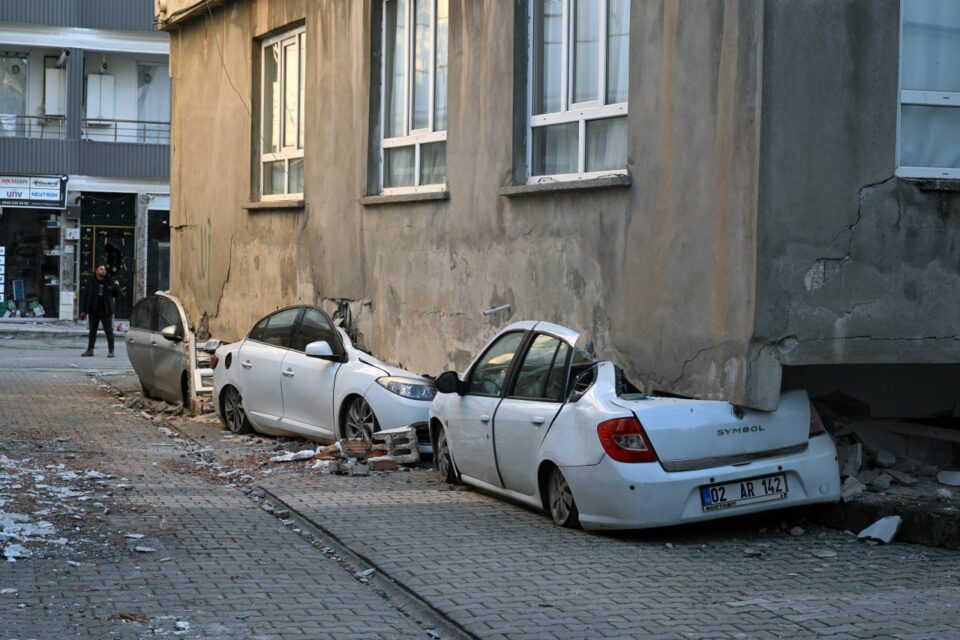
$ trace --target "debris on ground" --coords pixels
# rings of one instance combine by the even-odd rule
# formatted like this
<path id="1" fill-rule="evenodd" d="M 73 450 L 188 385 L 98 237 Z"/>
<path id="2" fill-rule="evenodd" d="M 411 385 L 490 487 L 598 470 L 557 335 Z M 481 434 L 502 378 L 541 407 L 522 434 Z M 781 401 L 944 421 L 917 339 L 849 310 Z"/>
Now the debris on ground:
<path id="1" fill-rule="evenodd" d="M 899 516 L 887 516 L 875 522 L 860 532 L 857 537 L 862 540 L 875 540 L 888 545 L 895 537 L 899 531 L 902 524 L 902 518 Z"/>
<path id="2" fill-rule="evenodd" d="M 936 477 L 938 482 L 947 486 L 960 487 L 960 471 L 947 470 L 938 472 Z"/>
<path id="3" fill-rule="evenodd" d="M 863 452 L 862 443 L 856 442 L 848 445 L 842 445 L 838 447 L 838 455 L 840 462 L 840 472 L 841 478 L 855 477 L 862 467 Z"/>
<path id="4" fill-rule="evenodd" d="M 281 455 L 274 456 L 270 458 L 270 461 L 274 463 L 283 463 L 301 460 L 306 460 L 315 458 L 317 453 L 314 449 L 304 449 L 296 452 L 290 452 L 288 451 Z"/>
<path id="5" fill-rule="evenodd" d="M 844 502 L 849 502 L 861 494 L 866 488 L 865 484 L 853 476 L 844 479 L 841 490 L 841 500 Z"/>
<path id="6" fill-rule="evenodd" d="M 896 463 L 896 456 L 888 451 L 881 450 L 876 453 L 875 460 L 879 466 L 886 468 L 894 466 Z"/>
<path id="7" fill-rule="evenodd" d="M 400 428 L 385 430 L 374 433 L 372 437 L 374 443 L 383 445 L 387 454 L 400 464 L 414 464 L 420 461 L 416 430 L 412 427 L 400 427 Z"/>

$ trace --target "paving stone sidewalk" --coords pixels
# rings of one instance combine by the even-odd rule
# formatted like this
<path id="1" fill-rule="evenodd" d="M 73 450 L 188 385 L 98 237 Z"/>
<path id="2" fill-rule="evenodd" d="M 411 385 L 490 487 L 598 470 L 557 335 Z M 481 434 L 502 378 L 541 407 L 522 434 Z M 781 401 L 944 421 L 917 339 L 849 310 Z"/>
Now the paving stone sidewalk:
<path id="1" fill-rule="evenodd" d="M 304 536 L 265 512 L 236 488 L 194 475 L 181 448 L 164 441 L 156 426 L 124 409 L 90 377 L 81 374 L 0 370 L 0 453 L 41 464 L 64 463 L 71 470 L 95 469 L 129 479 L 113 487 L 118 511 L 73 522 L 70 539 L 91 538 L 85 552 L 72 560 L 62 555 L 30 558 L 0 565 L 0 589 L 15 589 L 0 595 L 0 635 L 3 639 L 72 637 L 97 638 L 183 637 L 190 638 L 426 638 L 427 631 L 372 588 L 356 580 L 343 563 L 334 561 Z M 105 530 L 109 545 L 92 544 Z M 141 534 L 143 539 L 126 539 L 125 533 Z M 154 551 L 135 552 L 138 545 Z"/>

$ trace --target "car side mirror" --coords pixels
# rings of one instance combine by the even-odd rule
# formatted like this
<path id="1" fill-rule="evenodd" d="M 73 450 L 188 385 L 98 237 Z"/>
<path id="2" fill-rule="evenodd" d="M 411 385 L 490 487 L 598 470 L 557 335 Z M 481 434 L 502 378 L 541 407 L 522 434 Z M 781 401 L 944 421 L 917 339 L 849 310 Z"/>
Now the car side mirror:
<path id="1" fill-rule="evenodd" d="M 436 378 L 435 383 L 436 388 L 439 393 L 456 393 L 463 395 L 465 390 L 464 385 L 459 378 L 459 375 L 454 371 L 446 371 Z"/>
<path id="2" fill-rule="evenodd" d="M 317 341 L 308 344 L 305 349 L 305 356 L 332 361 L 341 361 L 341 356 L 334 353 L 330 345 L 327 341 Z"/>
<path id="3" fill-rule="evenodd" d="M 162 337 L 169 341 L 174 342 L 180 342 L 183 340 L 183 336 L 179 333 L 176 325 L 169 325 L 171 326 L 164 327 L 161 331 Z"/>

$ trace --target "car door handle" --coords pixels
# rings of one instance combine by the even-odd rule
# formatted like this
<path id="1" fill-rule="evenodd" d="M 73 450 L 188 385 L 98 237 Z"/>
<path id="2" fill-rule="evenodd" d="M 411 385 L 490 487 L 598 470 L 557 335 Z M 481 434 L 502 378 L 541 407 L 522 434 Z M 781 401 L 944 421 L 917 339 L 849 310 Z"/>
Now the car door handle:
<path id="1" fill-rule="evenodd" d="M 545 423 L 545 419 L 542 417 L 535 417 L 531 419 L 531 423 L 537 426 L 543 425 Z"/>
<path id="2" fill-rule="evenodd" d="M 241 361 L 241 366 L 246 369 L 250 369 L 254 365 L 249 361 L 243 361 L 242 363 Z"/>
<path id="3" fill-rule="evenodd" d="M 485 423 L 489 423 L 491 418 L 489 415 L 484 414 L 479 417 L 480 422 Z"/>
<path id="4" fill-rule="evenodd" d="M 288 368 L 287 370 L 282 371 L 282 375 L 288 377 L 294 377 L 295 373 L 292 369 Z"/>

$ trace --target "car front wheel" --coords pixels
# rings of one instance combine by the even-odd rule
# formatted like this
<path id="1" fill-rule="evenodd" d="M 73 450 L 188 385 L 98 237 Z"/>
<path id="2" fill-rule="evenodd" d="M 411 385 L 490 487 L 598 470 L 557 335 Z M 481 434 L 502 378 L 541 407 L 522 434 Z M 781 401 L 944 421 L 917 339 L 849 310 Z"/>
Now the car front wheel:
<path id="1" fill-rule="evenodd" d="M 551 517 L 557 525 L 565 527 L 577 527 L 579 523 L 579 516 L 578 509 L 571 490 L 559 468 L 554 466 L 547 481 L 548 495 L 548 505 Z"/>
<path id="2" fill-rule="evenodd" d="M 372 439 L 372 434 L 379 431 L 379 424 L 373 410 L 364 398 L 357 396 L 352 399 L 346 411 L 343 433 L 346 438 L 355 439 L 361 439 L 369 441 Z"/>
<path id="3" fill-rule="evenodd" d="M 436 465 L 443 481 L 449 484 L 453 484 L 458 482 L 455 470 L 450 452 L 445 430 L 441 427 L 437 435 Z"/>
<path id="4" fill-rule="evenodd" d="M 246 415 L 243 405 L 242 397 L 239 391 L 234 386 L 229 386 L 224 389 L 222 400 L 222 414 L 224 419 L 231 432 L 238 434 L 248 434 L 252 432 L 252 427 Z"/>

